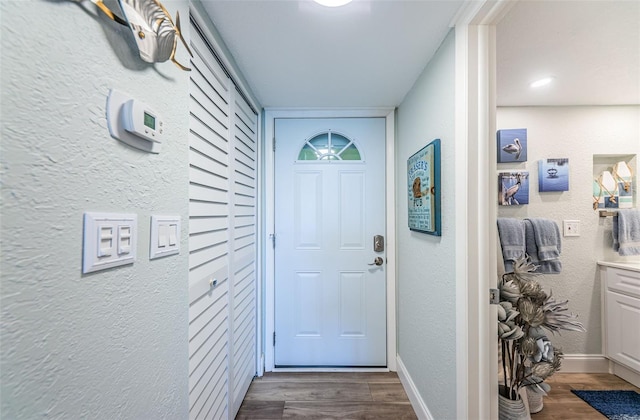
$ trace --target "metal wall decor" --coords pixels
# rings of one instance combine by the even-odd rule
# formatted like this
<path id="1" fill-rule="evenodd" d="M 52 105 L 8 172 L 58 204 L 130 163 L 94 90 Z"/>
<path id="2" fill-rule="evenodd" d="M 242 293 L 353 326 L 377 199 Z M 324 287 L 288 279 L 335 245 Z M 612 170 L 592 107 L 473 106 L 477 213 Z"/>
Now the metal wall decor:
<path id="1" fill-rule="evenodd" d="M 162 62 L 170 60 L 182 70 L 189 71 L 191 69 L 178 62 L 175 56 L 179 39 L 192 57 L 193 55 L 181 32 L 179 15 L 177 11 L 175 24 L 170 14 L 159 0 L 117 0 L 124 15 L 124 19 L 114 13 L 100 0 L 91 0 L 104 14 L 114 21 L 130 28 L 137 45 L 141 59 L 150 63 Z"/>

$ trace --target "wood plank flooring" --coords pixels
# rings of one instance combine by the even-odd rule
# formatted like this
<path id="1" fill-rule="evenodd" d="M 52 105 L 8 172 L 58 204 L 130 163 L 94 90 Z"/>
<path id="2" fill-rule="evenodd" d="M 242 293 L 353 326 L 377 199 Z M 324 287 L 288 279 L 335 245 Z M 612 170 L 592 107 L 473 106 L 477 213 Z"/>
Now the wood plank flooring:
<path id="1" fill-rule="evenodd" d="M 254 379 L 236 417 L 237 420 L 303 419 L 324 419 L 409 420 L 417 419 L 396 373 L 388 372 L 363 373 L 355 372 L 313 373 L 267 373 L 261 378 Z"/>
<path id="2" fill-rule="evenodd" d="M 264 377 L 254 379 L 235 419 L 244 420 L 298 419 L 304 420 L 313 419 L 395 420 L 417 419 L 396 373 L 359 373 L 266 373 Z M 544 400 L 544 409 L 539 413 L 531 415 L 532 420 L 597 420 L 606 418 L 574 394 L 570 390 L 633 390 L 640 392 L 639 388 L 611 374 L 584 374 L 558 373 L 547 380 L 552 388 L 550 393 Z"/>
<path id="3" fill-rule="evenodd" d="M 607 418 L 571 392 L 572 389 L 579 390 L 633 390 L 640 393 L 640 389 L 614 375 L 608 374 L 591 374 L 557 373 L 546 380 L 551 386 L 551 390 L 548 396 L 544 398 L 544 406 L 541 412 L 530 416 L 532 420 L 598 420 Z"/>

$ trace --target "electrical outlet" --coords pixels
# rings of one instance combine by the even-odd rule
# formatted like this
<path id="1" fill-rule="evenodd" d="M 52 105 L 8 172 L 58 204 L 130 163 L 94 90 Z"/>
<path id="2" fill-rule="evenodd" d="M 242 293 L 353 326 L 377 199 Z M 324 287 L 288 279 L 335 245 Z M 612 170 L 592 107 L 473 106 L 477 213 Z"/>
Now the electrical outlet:
<path id="1" fill-rule="evenodd" d="M 576 237 L 580 236 L 580 221 L 578 220 L 564 220 L 563 223 L 563 236 L 566 237 Z"/>
<path id="2" fill-rule="evenodd" d="M 490 304 L 495 305 L 499 304 L 500 302 L 500 293 L 499 289 L 489 289 L 490 295 Z"/>

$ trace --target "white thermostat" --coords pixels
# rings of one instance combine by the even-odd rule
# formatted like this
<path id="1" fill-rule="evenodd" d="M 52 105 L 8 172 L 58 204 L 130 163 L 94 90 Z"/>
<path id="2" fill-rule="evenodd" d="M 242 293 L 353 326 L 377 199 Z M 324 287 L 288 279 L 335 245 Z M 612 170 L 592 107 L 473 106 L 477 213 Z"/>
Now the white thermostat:
<path id="1" fill-rule="evenodd" d="M 129 132 L 145 139 L 156 142 L 160 142 L 163 134 L 163 122 L 158 116 L 158 114 L 143 103 L 135 99 L 131 99 L 124 104 L 121 115 L 124 128 Z"/>
<path id="2" fill-rule="evenodd" d="M 165 124 L 159 114 L 148 105 L 124 93 L 111 89 L 107 101 L 106 114 L 109 131 L 112 137 L 126 144 L 137 149 L 153 153 L 159 153 L 160 149 L 160 145 L 164 137 Z"/>

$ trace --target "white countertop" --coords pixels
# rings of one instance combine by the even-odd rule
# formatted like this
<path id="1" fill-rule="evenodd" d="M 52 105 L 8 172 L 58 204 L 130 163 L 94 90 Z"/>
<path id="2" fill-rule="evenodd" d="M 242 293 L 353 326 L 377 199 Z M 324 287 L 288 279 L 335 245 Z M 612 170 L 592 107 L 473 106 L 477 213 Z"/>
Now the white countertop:
<path id="1" fill-rule="evenodd" d="M 622 269 L 626 269 L 628 270 L 640 272 L 640 261 L 634 262 L 618 262 L 602 261 L 598 261 L 598 265 Z"/>

